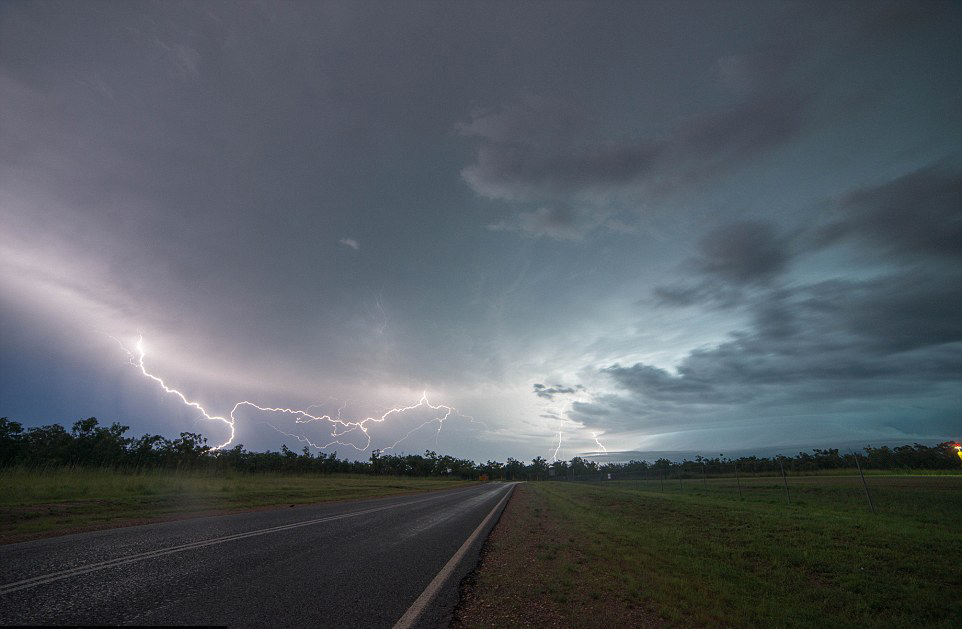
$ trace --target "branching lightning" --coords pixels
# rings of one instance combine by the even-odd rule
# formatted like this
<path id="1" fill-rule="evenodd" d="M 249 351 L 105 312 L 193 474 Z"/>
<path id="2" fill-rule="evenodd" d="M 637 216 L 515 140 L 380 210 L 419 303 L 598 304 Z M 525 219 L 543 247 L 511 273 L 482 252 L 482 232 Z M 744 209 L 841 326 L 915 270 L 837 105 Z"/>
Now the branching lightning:
<path id="1" fill-rule="evenodd" d="M 370 416 L 358 421 L 343 420 L 341 414 L 347 406 L 347 401 L 339 407 L 334 417 L 328 414 L 312 415 L 310 409 L 321 405 L 314 404 L 304 410 L 280 407 L 263 406 L 248 400 L 236 402 L 227 416 L 213 415 L 198 403 L 190 400 L 184 393 L 167 385 L 163 379 L 147 370 L 144 360 L 146 353 L 141 335 L 133 352 L 117 339 L 113 337 L 128 355 L 130 364 L 138 368 L 144 376 L 160 385 L 166 393 L 177 396 L 184 404 L 197 410 L 208 420 L 224 422 L 230 429 L 230 436 L 226 441 L 212 448 L 219 450 L 231 445 L 234 439 L 238 410 L 245 406 L 266 413 L 290 415 L 296 424 L 302 425 L 317 422 L 327 423 L 331 430 L 331 440 L 326 442 L 312 440 L 303 431 L 299 434 L 288 432 L 269 422 L 263 422 L 278 432 L 316 449 L 321 450 L 334 445 L 350 446 L 359 451 L 367 450 L 371 445 L 370 424 L 384 424 L 389 418 L 419 409 L 429 409 L 435 412 L 435 416 L 408 431 L 404 436 L 382 450 L 394 449 L 413 434 L 428 425 L 437 423 L 435 437 L 436 445 L 445 421 L 454 415 L 468 419 L 473 423 L 475 419 L 459 412 L 456 408 L 443 404 L 431 404 L 425 391 L 416 404 L 394 407 L 378 416 Z M 355 442 L 342 440 L 345 435 L 359 432 L 363 435 L 364 445 L 359 447 Z"/>
<path id="2" fill-rule="evenodd" d="M 223 448 L 230 444 L 233 440 L 235 435 L 235 425 L 232 411 L 230 418 L 211 414 L 202 406 L 198 403 L 190 400 L 181 392 L 168 386 L 163 379 L 147 371 L 144 363 L 145 353 L 143 341 L 142 335 L 136 343 L 136 355 L 117 339 L 113 337 L 120 345 L 128 355 L 130 364 L 138 368 L 144 376 L 158 383 L 166 393 L 178 396 L 185 405 L 195 408 L 207 419 L 213 421 L 221 421 L 230 427 L 230 438 L 225 442 L 215 447 L 215 450 Z"/>

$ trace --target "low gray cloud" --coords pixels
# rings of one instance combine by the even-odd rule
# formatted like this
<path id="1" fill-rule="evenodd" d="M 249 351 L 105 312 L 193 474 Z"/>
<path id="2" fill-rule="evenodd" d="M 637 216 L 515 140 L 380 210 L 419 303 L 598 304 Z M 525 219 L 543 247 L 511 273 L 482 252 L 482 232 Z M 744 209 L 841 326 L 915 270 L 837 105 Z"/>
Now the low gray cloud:
<path id="1" fill-rule="evenodd" d="M 767 292 L 751 306 L 752 320 L 747 328 L 731 334 L 731 339 L 714 347 L 694 350 L 683 359 L 674 372 L 644 363 L 624 366 L 616 363 L 602 370 L 628 397 L 660 407 L 707 405 L 783 406 L 789 404 L 827 405 L 846 400 L 922 395 L 944 386 L 956 385 L 962 374 L 962 295 L 946 291 L 947 286 L 962 284 L 962 276 L 956 271 L 942 276 L 914 270 L 863 281 L 833 280 L 795 288 Z M 577 409 L 586 416 L 599 415 L 590 405 Z M 604 405 L 618 406 L 610 397 Z"/>
<path id="2" fill-rule="evenodd" d="M 932 165 L 909 173 L 882 184 L 853 191 L 832 204 L 832 214 L 827 220 L 789 232 L 780 232 L 772 222 L 749 220 L 722 225 L 701 238 L 694 254 L 683 266 L 697 280 L 685 279 L 672 284 L 655 287 L 652 293 L 658 304 L 685 307 L 700 304 L 718 308 L 731 308 L 748 300 L 753 289 L 775 288 L 790 268 L 792 261 L 831 246 L 860 247 L 863 251 L 887 261 L 897 260 L 901 263 L 938 264 L 938 259 L 962 258 L 962 172 L 939 165 Z M 932 266 L 932 273 L 943 273 Z"/>
<path id="3" fill-rule="evenodd" d="M 724 110 L 691 117 L 663 137 L 590 139 L 599 123 L 574 105 L 564 106 L 553 100 L 528 97 L 517 104 L 508 105 L 497 114 L 475 114 L 471 121 L 456 126 L 461 133 L 481 139 L 475 162 L 461 170 L 465 181 L 478 193 L 491 198 L 508 201 L 562 200 L 606 190 L 624 191 L 640 184 L 655 186 L 654 175 L 665 176 L 670 169 L 676 178 L 679 170 L 693 177 L 702 177 L 737 166 L 739 162 L 784 142 L 798 130 L 805 98 L 787 94 L 755 96 Z"/>
<path id="4" fill-rule="evenodd" d="M 721 225 L 698 240 L 695 254 L 681 265 L 686 272 L 680 282 L 655 287 L 652 292 L 657 304 L 675 307 L 685 307 L 700 304 L 722 309 L 732 308 L 745 302 L 749 295 L 772 288 L 789 269 L 796 252 L 791 237 L 781 232 L 770 222 L 758 220 L 747 220 Z"/>
<path id="5" fill-rule="evenodd" d="M 945 263 L 958 257 L 962 240 L 962 209 L 959 172 L 942 166 L 931 166 L 842 196 L 829 219 L 805 229 L 780 232 L 771 223 L 736 222 L 712 231 L 698 242 L 695 255 L 683 266 L 695 279 L 653 289 L 658 303 L 671 306 L 705 306 L 709 311 L 739 308 L 750 318 L 723 343 L 693 350 L 672 370 L 644 363 L 610 365 L 602 370 L 621 391 L 573 409 L 573 416 L 589 426 L 659 425 L 668 430 L 665 417 L 674 417 L 675 427 L 699 424 L 678 416 L 680 409 L 720 418 L 734 408 L 749 417 L 803 408 L 825 414 L 858 408 L 882 412 L 887 401 L 917 400 L 908 413 L 935 416 L 955 397 L 962 374 L 962 293 L 952 288 L 962 284 L 959 266 Z M 804 265 L 830 245 L 866 265 L 849 270 L 830 269 L 825 280 L 804 282 L 790 273 L 793 261 Z"/>
<path id="6" fill-rule="evenodd" d="M 935 164 L 910 173 L 884 184 L 855 191 L 843 197 L 835 206 L 833 219 L 817 231 L 816 242 L 820 245 L 834 244 L 845 239 L 858 240 L 888 256 L 933 257 L 962 258 L 962 172 Z"/>
<path id="7" fill-rule="evenodd" d="M 533 384 L 533 391 L 537 396 L 545 399 L 552 400 L 558 395 L 568 394 L 572 394 L 585 388 L 581 385 L 577 385 L 574 387 L 566 387 L 557 384 L 552 386 L 547 386 L 540 383 Z"/>
<path id="8" fill-rule="evenodd" d="M 751 92 L 740 102 L 721 110 L 695 115 L 662 134 L 640 137 L 600 137 L 600 123 L 581 108 L 562 101 L 526 95 L 518 103 L 510 104 L 495 112 L 475 112 L 470 122 L 458 124 L 458 132 L 481 140 L 473 162 L 461 171 L 463 179 L 476 192 L 486 198 L 520 205 L 517 219 L 496 224 L 498 229 L 513 229 L 529 235 L 571 240 L 597 228 L 618 224 L 607 220 L 624 212 L 635 213 L 644 202 L 737 168 L 762 153 L 788 142 L 801 128 L 807 98 L 786 89 L 772 94 L 770 82 L 766 91 Z M 553 227 L 545 221 L 559 215 L 568 218 L 563 229 Z M 753 65 L 745 63 L 739 72 L 750 75 Z M 542 206 L 533 212 L 527 204 Z M 723 66 L 730 72 L 731 60 Z"/>
<path id="9" fill-rule="evenodd" d="M 786 270 L 791 257 L 787 238 L 778 234 L 776 228 L 770 223 L 754 220 L 728 224 L 716 229 L 701 239 L 698 245 L 698 253 L 693 263 L 701 273 L 736 284 L 759 283 L 768 282 Z"/>

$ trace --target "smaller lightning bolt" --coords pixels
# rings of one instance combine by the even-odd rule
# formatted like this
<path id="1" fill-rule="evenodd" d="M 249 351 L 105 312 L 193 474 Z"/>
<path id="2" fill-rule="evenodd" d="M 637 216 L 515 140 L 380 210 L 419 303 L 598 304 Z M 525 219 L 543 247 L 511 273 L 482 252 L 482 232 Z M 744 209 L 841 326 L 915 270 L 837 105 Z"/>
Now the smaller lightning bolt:
<path id="1" fill-rule="evenodd" d="M 422 402 L 428 407 L 436 411 L 444 410 L 444 415 L 429 420 L 412 429 L 403 437 L 390 446 L 382 449 L 385 450 L 393 449 L 415 432 L 428 425 L 436 421 L 438 425 L 435 435 L 436 447 L 438 447 L 438 440 L 445 421 L 454 413 L 473 421 L 473 418 L 461 414 L 454 408 L 444 405 L 431 405 L 427 399 L 426 394 L 422 394 L 422 397 L 418 404 L 419 406 Z"/>
<path id="2" fill-rule="evenodd" d="M 607 454 L 607 450 L 605 446 L 599 441 L 598 437 L 598 433 L 594 432 L 592 432 L 592 436 L 596 444 L 600 447 L 603 452 Z"/>
<path id="3" fill-rule="evenodd" d="M 589 394 L 582 385 L 577 385 L 574 390 L 569 389 L 558 393 L 563 394 L 573 394 L 564 404 L 560 412 L 556 412 L 552 411 L 552 415 L 558 417 L 559 421 L 557 436 L 558 440 L 552 456 L 552 461 L 559 461 L 558 457 L 562 447 L 565 434 L 565 428 L 567 415 L 571 412 L 576 403 L 583 402 L 591 399 Z M 596 433 L 592 433 L 595 441 L 601 449 L 607 452 L 605 448 L 598 440 Z M 560 384 L 555 386 L 560 388 Z"/>
<path id="4" fill-rule="evenodd" d="M 442 413 L 437 416 L 415 427 L 391 445 L 381 449 L 386 451 L 395 448 L 414 433 L 427 425 L 437 422 L 436 445 L 445 420 L 454 415 L 473 420 L 473 418 L 459 412 L 456 408 L 442 404 L 431 404 L 425 391 L 416 404 L 392 408 L 379 416 L 367 417 L 359 421 L 348 421 L 341 419 L 341 411 L 346 407 L 346 403 L 339 408 L 336 418 L 329 415 L 314 416 L 303 410 L 274 407 L 265 407 L 246 400 L 237 403 L 231 413 L 231 419 L 239 407 L 247 405 L 260 411 L 293 415 L 295 423 L 302 424 L 318 421 L 325 421 L 333 426 L 332 436 L 336 440 L 323 445 L 314 443 L 304 435 L 298 435 L 286 432 L 269 423 L 267 424 L 282 434 L 292 437 L 317 449 L 323 449 L 335 444 L 353 447 L 359 451 L 366 450 L 371 444 L 368 423 L 383 423 L 392 416 L 421 408 L 427 408 Z M 338 438 L 359 429 L 365 436 L 365 444 L 361 447 L 349 442 L 341 442 Z"/>
<path id="5" fill-rule="evenodd" d="M 376 332 L 377 336 L 383 336 L 387 327 L 387 316 L 381 302 L 381 295 L 377 294 L 375 301 L 375 306 L 379 316 L 376 325 Z"/>
<path id="6" fill-rule="evenodd" d="M 558 461 L 558 455 L 562 445 L 564 424 L 565 420 L 563 414 L 562 414 L 559 421 L 558 439 L 558 443 L 556 447 L 552 456 L 552 461 Z"/>

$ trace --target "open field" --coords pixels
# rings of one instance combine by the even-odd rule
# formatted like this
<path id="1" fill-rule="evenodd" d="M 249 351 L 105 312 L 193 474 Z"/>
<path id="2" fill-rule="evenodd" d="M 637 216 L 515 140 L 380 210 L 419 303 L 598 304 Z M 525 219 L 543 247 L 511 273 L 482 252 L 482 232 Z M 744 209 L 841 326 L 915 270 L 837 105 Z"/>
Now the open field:
<path id="1" fill-rule="evenodd" d="M 520 485 L 488 543 L 473 584 L 468 583 L 455 627 L 543 626 L 548 627 L 956 627 L 962 615 L 962 509 L 962 476 L 874 476 L 868 482 L 878 513 L 870 513 L 859 478 L 814 476 L 788 479 L 792 503 L 788 505 L 780 478 L 742 479 L 742 500 L 734 479 L 587 483 L 547 482 Z"/>
<path id="2" fill-rule="evenodd" d="M 138 523 L 160 519 L 270 507 L 385 496 L 465 486 L 470 483 L 458 480 L 350 475 L 302 475 L 176 472 L 172 471 L 152 470 L 130 473 L 101 470 L 60 468 L 42 471 L 13 468 L 0 471 L 0 544 L 55 534 Z"/>

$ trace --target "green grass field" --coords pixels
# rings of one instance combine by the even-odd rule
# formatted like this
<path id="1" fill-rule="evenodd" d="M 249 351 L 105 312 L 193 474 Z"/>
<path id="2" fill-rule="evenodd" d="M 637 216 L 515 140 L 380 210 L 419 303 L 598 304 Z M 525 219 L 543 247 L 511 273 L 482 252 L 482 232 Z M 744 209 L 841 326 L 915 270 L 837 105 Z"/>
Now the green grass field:
<path id="1" fill-rule="evenodd" d="M 570 627 L 638 626 L 717 627 L 958 627 L 962 611 L 962 476 L 874 476 L 867 479 L 878 513 L 871 514 L 858 477 L 813 476 L 788 479 L 792 502 L 788 505 L 781 478 L 742 479 L 742 500 L 734 479 L 587 483 L 548 482 L 524 484 L 496 530 L 456 627 L 523 625 Z"/>
<path id="2" fill-rule="evenodd" d="M 14 468 L 0 471 L 0 544 L 60 533 L 136 523 L 157 519 L 267 507 L 278 505 L 288 506 L 337 500 L 365 498 L 450 488 L 466 483 L 458 480 L 344 475 L 300 475 L 178 472 L 158 470 L 135 473 L 85 469 L 54 469 L 43 471 Z"/>

